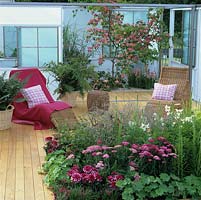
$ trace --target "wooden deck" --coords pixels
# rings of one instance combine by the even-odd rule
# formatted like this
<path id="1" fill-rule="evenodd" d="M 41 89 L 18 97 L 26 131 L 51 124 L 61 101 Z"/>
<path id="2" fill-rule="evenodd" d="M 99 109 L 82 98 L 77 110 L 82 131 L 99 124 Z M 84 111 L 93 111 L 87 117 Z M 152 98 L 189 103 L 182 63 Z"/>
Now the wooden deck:
<path id="1" fill-rule="evenodd" d="M 52 130 L 40 131 L 34 131 L 32 126 L 26 125 L 12 124 L 12 128 L 4 131 L 0 131 L 0 182 L 1 180 L 0 189 L 0 200 L 52 200 L 53 198 L 51 193 L 43 184 L 43 176 L 38 173 L 41 168 L 41 166 L 44 161 L 45 153 L 43 149 L 44 143 L 44 138 L 52 134 L 53 132 Z M 146 101 L 151 98 L 151 92 L 118 91 L 110 93 L 111 106 L 116 105 L 120 107 L 128 103 L 134 103 L 132 104 L 140 103 L 141 106 L 145 105 Z M 86 105 L 86 96 L 84 99 L 78 98 L 77 106 L 73 109 L 77 117 L 87 112 Z"/>

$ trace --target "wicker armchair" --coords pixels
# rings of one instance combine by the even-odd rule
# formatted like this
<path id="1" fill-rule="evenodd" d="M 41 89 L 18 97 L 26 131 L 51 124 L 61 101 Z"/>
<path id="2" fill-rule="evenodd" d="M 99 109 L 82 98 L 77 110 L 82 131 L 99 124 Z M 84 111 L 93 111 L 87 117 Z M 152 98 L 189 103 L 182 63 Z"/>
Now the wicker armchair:
<path id="1" fill-rule="evenodd" d="M 171 84 L 177 84 L 177 88 L 175 93 L 174 100 L 172 101 L 161 100 L 157 100 L 153 99 L 149 101 L 148 102 L 145 108 L 145 114 L 151 118 L 154 112 L 156 113 L 161 112 L 161 114 L 163 114 L 165 105 L 168 105 L 173 106 L 178 109 L 186 106 L 190 107 L 190 89 L 189 74 L 189 70 L 188 68 L 168 67 L 162 67 L 160 76 L 159 81 L 159 83 L 166 85 Z"/>

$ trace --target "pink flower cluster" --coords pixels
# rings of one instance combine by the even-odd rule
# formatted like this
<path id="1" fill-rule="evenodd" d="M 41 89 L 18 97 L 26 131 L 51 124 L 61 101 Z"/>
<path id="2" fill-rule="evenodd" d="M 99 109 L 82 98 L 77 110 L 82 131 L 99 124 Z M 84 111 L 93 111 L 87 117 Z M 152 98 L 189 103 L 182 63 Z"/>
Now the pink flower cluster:
<path id="1" fill-rule="evenodd" d="M 109 181 L 109 186 L 112 188 L 116 188 L 116 182 L 119 180 L 123 180 L 124 178 L 124 176 L 116 172 L 112 172 L 110 176 L 107 177 L 108 183 Z"/>
<path id="2" fill-rule="evenodd" d="M 144 144 L 140 145 L 136 144 L 132 144 L 132 145 L 130 149 L 133 154 L 135 154 L 139 155 L 140 158 L 144 158 L 149 162 L 155 161 L 153 160 L 165 162 L 165 159 L 168 158 L 175 158 L 178 156 L 174 153 L 174 148 L 172 144 L 171 144 L 163 137 L 158 137 L 156 140 L 152 139 L 149 140 L 150 144 Z M 153 143 L 155 142 L 160 143 L 160 145 L 156 144 Z"/>
<path id="3" fill-rule="evenodd" d="M 111 156 L 107 153 L 102 152 L 104 151 L 108 151 L 107 150 L 111 151 L 111 153 L 116 153 L 117 151 L 116 149 L 120 148 L 124 146 L 128 146 L 130 143 L 126 141 L 123 141 L 121 144 L 117 145 L 116 145 L 113 147 L 111 147 L 103 145 L 104 146 L 97 145 L 93 145 L 88 147 L 84 150 L 82 152 L 83 154 L 87 154 L 89 153 L 93 156 L 103 156 L 101 157 L 106 159 L 110 157 Z"/>
<path id="4" fill-rule="evenodd" d="M 79 182 L 86 183 L 91 183 L 89 184 L 96 182 L 101 182 L 102 180 L 102 178 L 99 173 L 97 169 L 94 167 L 90 165 L 87 165 L 82 168 L 82 170 L 81 171 L 77 165 L 75 165 L 68 171 L 67 175 L 72 179 L 70 180 L 74 183 L 81 183 Z"/>
<path id="5" fill-rule="evenodd" d="M 101 157 L 106 159 L 110 157 L 109 154 L 101 152 L 107 150 L 112 150 L 113 148 L 114 147 L 102 146 L 97 145 L 93 145 L 88 147 L 86 148 L 88 149 L 83 150 L 82 153 L 85 154 L 91 153 L 92 156 L 103 156 Z"/>
<path id="6" fill-rule="evenodd" d="M 59 145 L 57 140 L 53 137 L 50 136 L 45 138 L 46 146 L 45 148 L 47 153 L 51 153 L 57 149 Z"/>

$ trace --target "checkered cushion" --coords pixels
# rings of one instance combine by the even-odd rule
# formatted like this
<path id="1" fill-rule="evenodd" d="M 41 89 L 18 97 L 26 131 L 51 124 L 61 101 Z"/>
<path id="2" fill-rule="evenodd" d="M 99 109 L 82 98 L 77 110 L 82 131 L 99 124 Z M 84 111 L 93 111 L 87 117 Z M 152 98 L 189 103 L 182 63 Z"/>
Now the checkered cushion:
<path id="1" fill-rule="evenodd" d="M 37 85 L 32 87 L 21 89 L 21 92 L 24 97 L 27 101 L 29 109 L 30 108 L 31 108 L 39 104 L 45 103 L 49 103 L 49 102 L 40 85 Z"/>
<path id="2" fill-rule="evenodd" d="M 177 84 L 165 85 L 159 83 L 155 83 L 154 86 L 154 90 L 152 95 L 152 99 L 161 100 L 165 100 L 172 101 L 174 99 L 174 95 L 177 87 Z"/>

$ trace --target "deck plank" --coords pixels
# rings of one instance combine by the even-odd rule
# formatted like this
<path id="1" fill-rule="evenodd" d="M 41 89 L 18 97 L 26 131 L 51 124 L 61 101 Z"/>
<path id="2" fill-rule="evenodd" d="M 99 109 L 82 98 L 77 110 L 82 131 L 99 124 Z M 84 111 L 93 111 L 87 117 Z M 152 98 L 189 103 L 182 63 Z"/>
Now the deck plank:
<path id="1" fill-rule="evenodd" d="M 43 161 L 44 163 L 45 153 L 43 147 L 45 143 L 45 137 L 52 135 L 54 132 L 53 130 L 49 130 L 37 131 L 33 130 L 33 126 L 27 125 L 12 124 L 12 128 L 4 131 L 0 131 L 0 182 L 1 180 L 0 188 L 0 200 L 54 200 L 53 196 L 51 192 L 43 183 L 43 176 L 38 173 L 41 168 Z M 138 103 L 143 106 L 145 105 L 147 100 L 151 98 L 151 93 L 146 93 L 126 92 L 120 92 L 118 91 L 110 93 L 111 108 L 114 107 L 122 108 L 128 104 L 137 105 L 137 99 L 144 100 Z M 82 115 L 87 113 L 86 94 L 84 100 L 80 98 L 76 107 L 72 109 L 75 113 L 76 117 L 82 116 Z"/>
<path id="2" fill-rule="evenodd" d="M 24 153 L 23 144 L 24 132 L 23 134 L 22 130 L 17 129 L 16 134 L 16 178 L 15 195 L 15 200 L 24 200 L 25 183 L 24 182 Z"/>
<path id="3" fill-rule="evenodd" d="M 15 133 L 11 131 L 12 132 L 7 132 L 8 136 L 8 152 L 7 167 L 7 171 L 6 185 L 5 196 L 5 200 L 15 200 L 15 189 L 16 183 L 15 185 L 16 175 L 16 170 L 15 172 L 16 166 L 16 137 Z"/>

